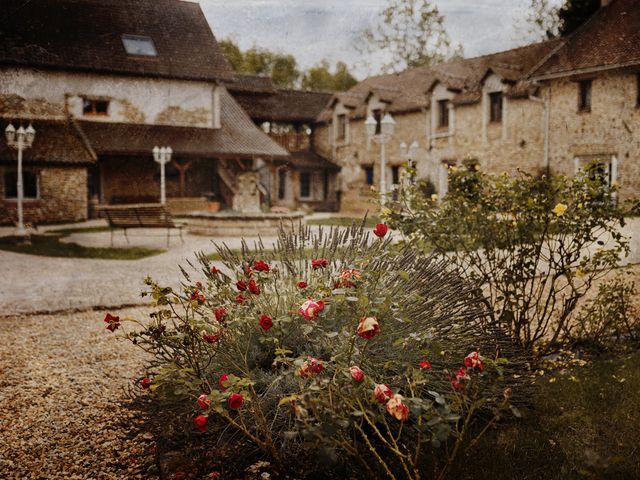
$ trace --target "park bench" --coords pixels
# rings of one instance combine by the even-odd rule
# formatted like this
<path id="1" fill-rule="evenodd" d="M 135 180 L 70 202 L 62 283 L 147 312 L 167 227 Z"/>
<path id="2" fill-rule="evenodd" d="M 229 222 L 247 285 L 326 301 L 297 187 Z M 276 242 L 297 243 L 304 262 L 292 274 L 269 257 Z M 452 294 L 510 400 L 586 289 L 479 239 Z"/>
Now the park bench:
<path id="1" fill-rule="evenodd" d="M 167 228 L 167 246 L 169 246 L 172 229 L 178 229 L 182 243 L 184 243 L 182 232 L 183 225 L 174 222 L 169 211 L 164 205 L 156 204 L 132 204 L 130 205 L 112 205 L 100 207 L 100 210 L 106 218 L 111 228 L 111 246 L 113 246 L 113 237 L 115 228 L 122 228 L 128 244 L 127 228 Z"/>

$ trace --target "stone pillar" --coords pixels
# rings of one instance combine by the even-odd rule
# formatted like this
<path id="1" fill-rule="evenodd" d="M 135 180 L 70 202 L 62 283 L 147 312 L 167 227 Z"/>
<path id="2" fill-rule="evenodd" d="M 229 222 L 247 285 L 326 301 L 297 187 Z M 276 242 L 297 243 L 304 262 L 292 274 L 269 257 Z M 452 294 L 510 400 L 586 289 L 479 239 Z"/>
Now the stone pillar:
<path id="1" fill-rule="evenodd" d="M 261 211 L 260 206 L 260 196 L 258 188 L 258 182 L 259 180 L 257 172 L 242 172 L 237 174 L 236 181 L 236 191 L 233 197 L 232 204 L 232 210 L 243 213 L 257 213 Z"/>

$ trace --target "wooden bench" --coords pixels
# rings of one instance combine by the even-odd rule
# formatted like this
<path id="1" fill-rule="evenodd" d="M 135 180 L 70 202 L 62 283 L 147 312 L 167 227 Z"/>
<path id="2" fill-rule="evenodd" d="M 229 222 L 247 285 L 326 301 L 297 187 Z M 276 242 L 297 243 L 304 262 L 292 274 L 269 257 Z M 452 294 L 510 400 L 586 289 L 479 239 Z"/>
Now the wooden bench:
<path id="1" fill-rule="evenodd" d="M 166 207 L 160 204 L 132 204 L 130 205 L 113 205 L 100 207 L 100 211 L 104 214 L 111 228 L 111 246 L 113 246 L 113 237 L 115 228 L 122 228 L 128 244 L 129 242 L 127 231 L 128 228 L 167 228 L 167 246 L 169 246 L 172 229 L 178 229 L 182 243 L 184 243 L 182 232 L 183 225 L 174 223 L 170 213 Z"/>

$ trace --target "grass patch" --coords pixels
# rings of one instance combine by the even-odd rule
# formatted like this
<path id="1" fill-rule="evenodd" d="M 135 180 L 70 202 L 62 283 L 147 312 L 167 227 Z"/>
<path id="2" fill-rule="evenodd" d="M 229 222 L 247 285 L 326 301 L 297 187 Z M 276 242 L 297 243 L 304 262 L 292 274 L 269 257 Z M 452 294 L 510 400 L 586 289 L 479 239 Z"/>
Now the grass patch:
<path id="1" fill-rule="evenodd" d="M 562 374 L 548 373 L 538 380 L 539 391 L 532 399 L 533 407 L 525 412 L 525 419 L 487 434 L 478 445 L 457 461 L 458 469 L 451 477 L 460 480 L 513 480 L 640 479 L 640 449 L 638 445 L 640 425 L 640 370 L 637 366 L 640 361 L 640 351 L 630 354 L 596 359 L 590 366 L 572 369 Z M 550 378 L 556 379 L 552 384 Z"/>
<path id="2" fill-rule="evenodd" d="M 331 218 L 315 219 L 307 220 L 305 224 L 309 225 L 332 226 L 351 227 L 354 223 L 358 226 L 362 224 L 364 218 L 340 217 L 329 217 Z M 365 223 L 365 227 L 373 228 L 378 223 L 380 223 L 380 219 L 372 217 L 368 217 Z"/>
<path id="3" fill-rule="evenodd" d="M 4 250 L 32 255 L 53 257 L 76 258 L 87 258 L 117 260 L 135 260 L 162 253 L 165 250 L 140 247 L 122 248 L 109 248 L 87 247 L 73 243 L 69 243 L 59 242 L 64 235 L 60 234 L 54 235 L 31 235 L 31 245 L 18 245 L 15 237 L 0 237 L 0 250 Z"/>

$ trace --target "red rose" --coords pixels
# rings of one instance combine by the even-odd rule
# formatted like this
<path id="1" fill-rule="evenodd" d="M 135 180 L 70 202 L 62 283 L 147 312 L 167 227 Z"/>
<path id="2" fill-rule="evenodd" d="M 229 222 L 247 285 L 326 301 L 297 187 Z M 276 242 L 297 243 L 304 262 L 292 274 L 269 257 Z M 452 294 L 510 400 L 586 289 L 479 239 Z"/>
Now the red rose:
<path id="1" fill-rule="evenodd" d="M 270 266 L 263 260 L 258 260 L 254 262 L 253 267 L 256 271 L 265 272 L 269 272 L 270 270 Z"/>
<path id="2" fill-rule="evenodd" d="M 232 409 L 237 409 L 241 408 L 244 403 L 244 399 L 242 395 L 241 394 L 233 393 L 228 399 L 228 406 Z"/>
<path id="3" fill-rule="evenodd" d="M 202 337 L 205 342 L 211 344 L 216 343 L 220 340 L 220 336 L 217 334 L 211 334 L 203 333 Z"/>
<path id="4" fill-rule="evenodd" d="M 250 292 L 254 295 L 259 295 L 260 293 L 260 289 L 255 281 L 253 279 L 249 281 L 248 286 Z"/>
<path id="5" fill-rule="evenodd" d="M 222 374 L 219 379 L 218 384 L 220 388 L 221 391 L 226 391 L 227 389 L 226 385 L 225 387 L 225 382 L 229 379 L 229 375 L 227 374 Z"/>
<path id="6" fill-rule="evenodd" d="M 322 362 L 314 357 L 308 356 L 307 360 L 303 363 L 302 367 L 297 371 L 302 378 L 306 378 L 312 376 L 313 374 L 317 374 L 323 372 L 324 366 Z"/>
<path id="7" fill-rule="evenodd" d="M 317 259 L 312 259 L 311 264 L 312 262 L 312 267 L 315 271 L 316 270 L 320 268 L 324 268 L 327 267 L 328 263 L 327 259 L 323 258 L 319 258 Z"/>
<path id="8" fill-rule="evenodd" d="M 236 286 L 239 291 L 242 292 L 247 290 L 247 283 L 243 280 L 239 280 L 236 282 Z"/>
<path id="9" fill-rule="evenodd" d="M 273 325 L 273 321 L 271 317 L 265 314 L 262 314 L 260 318 L 259 323 L 260 327 L 265 331 L 269 330 Z"/>
<path id="10" fill-rule="evenodd" d="M 106 329 L 112 332 L 113 332 L 118 328 L 120 327 L 120 317 L 118 316 L 114 316 L 109 313 L 107 313 L 103 321 L 107 323 Z"/>
<path id="11" fill-rule="evenodd" d="M 357 335 L 367 340 L 371 339 L 379 333 L 380 329 L 377 319 L 374 317 L 362 317 L 357 328 Z"/>
<path id="12" fill-rule="evenodd" d="M 246 298 L 244 295 L 240 294 L 238 294 L 235 298 L 236 303 L 241 304 L 245 303 L 246 299 Z"/>
<path id="13" fill-rule="evenodd" d="M 409 410 L 408 406 L 403 402 L 404 398 L 399 394 L 394 394 L 388 401 L 386 407 L 387 412 L 391 415 L 398 420 L 403 422 L 407 420 L 409 416 Z"/>
<path id="14" fill-rule="evenodd" d="M 191 296 L 191 300 L 199 301 L 197 302 L 199 303 L 204 303 L 205 299 L 205 296 L 200 291 L 196 290 L 195 289 Z"/>
<path id="15" fill-rule="evenodd" d="M 373 231 L 373 232 L 376 236 L 380 238 L 384 237 L 387 233 L 388 231 L 388 227 L 386 224 L 382 223 L 378 223 L 375 227 Z"/>
<path id="16" fill-rule="evenodd" d="M 196 289 L 201 290 L 202 290 L 203 286 L 201 282 L 199 281 L 198 280 L 195 284 Z"/>
<path id="17" fill-rule="evenodd" d="M 455 391 L 460 391 L 464 390 L 465 386 L 463 381 L 461 381 L 456 378 L 452 378 L 451 383 L 452 386 Z"/>
<path id="18" fill-rule="evenodd" d="M 141 379 L 139 383 L 140 387 L 140 388 L 145 390 L 149 388 L 152 382 L 150 378 L 144 377 L 146 378 Z"/>
<path id="19" fill-rule="evenodd" d="M 358 367 L 357 366 L 353 366 L 351 367 L 350 368 L 350 373 L 353 380 L 357 382 L 362 382 L 364 379 L 365 375 L 363 371 Z"/>
<path id="20" fill-rule="evenodd" d="M 298 288 L 303 289 L 307 288 L 308 284 L 304 281 L 298 281 L 296 285 Z"/>
<path id="21" fill-rule="evenodd" d="M 245 273 L 248 277 L 252 276 L 252 268 L 251 270 L 250 266 L 247 265 L 243 267 L 243 269 Z"/>
<path id="22" fill-rule="evenodd" d="M 194 418 L 194 424 L 195 428 L 202 432 L 205 432 L 207 423 L 208 417 L 203 415 L 200 415 Z"/>
<path id="23" fill-rule="evenodd" d="M 207 394 L 203 394 L 198 397 L 197 402 L 198 406 L 204 410 L 208 409 L 209 408 L 211 404 L 211 400 L 209 400 Z"/>
<path id="24" fill-rule="evenodd" d="M 467 372 L 466 368 L 462 367 L 457 370 L 456 370 L 455 374 L 458 379 L 469 380 L 470 378 Z"/>
<path id="25" fill-rule="evenodd" d="M 299 313 L 307 320 L 311 320 L 316 318 L 318 314 L 324 307 L 324 302 L 317 302 L 313 300 L 306 300 L 303 304 L 299 309 Z"/>
<path id="26" fill-rule="evenodd" d="M 219 273 L 220 271 L 216 266 L 212 266 L 211 269 L 211 273 L 214 274 Z"/>
<path id="27" fill-rule="evenodd" d="M 419 368 L 422 370 L 426 369 L 429 370 L 431 369 L 431 365 L 429 361 L 425 360 L 422 360 L 419 364 Z"/>
<path id="28" fill-rule="evenodd" d="M 464 360 L 464 364 L 466 367 L 475 368 L 483 372 L 484 366 L 482 360 L 478 352 L 474 351 L 467 355 Z"/>
<path id="29" fill-rule="evenodd" d="M 223 307 L 217 307 L 214 311 L 215 317 L 218 322 L 222 322 L 222 320 L 226 317 L 227 313 L 227 310 Z"/>
<path id="30" fill-rule="evenodd" d="M 378 403 L 385 403 L 389 399 L 390 399 L 393 393 L 387 384 L 376 384 L 374 388 L 374 397 Z"/>

